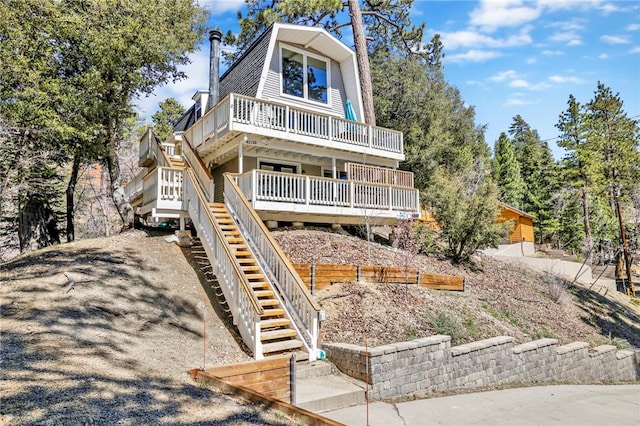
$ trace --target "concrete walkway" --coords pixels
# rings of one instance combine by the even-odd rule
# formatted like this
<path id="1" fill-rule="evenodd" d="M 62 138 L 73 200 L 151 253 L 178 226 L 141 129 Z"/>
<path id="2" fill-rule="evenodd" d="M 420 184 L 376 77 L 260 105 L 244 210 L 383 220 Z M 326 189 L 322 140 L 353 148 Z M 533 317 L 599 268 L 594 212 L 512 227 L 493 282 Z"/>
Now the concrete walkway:
<path id="1" fill-rule="evenodd" d="M 369 426 L 422 425 L 559 425 L 640 426 L 640 385 L 552 385 L 483 392 L 419 400 L 394 404 L 379 402 L 370 403 L 368 410 Z M 365 404 L 321 413 L 326 417 L 350 425 L 367 425 L 367 409 Z"/>

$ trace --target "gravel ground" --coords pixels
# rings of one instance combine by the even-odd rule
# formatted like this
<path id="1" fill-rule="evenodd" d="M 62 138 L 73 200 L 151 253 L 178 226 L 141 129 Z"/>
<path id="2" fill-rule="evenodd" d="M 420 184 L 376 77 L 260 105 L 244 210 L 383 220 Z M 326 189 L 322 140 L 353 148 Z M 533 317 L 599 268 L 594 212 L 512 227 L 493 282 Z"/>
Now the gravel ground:
<path id="1" fill-rule="evenodd" d="M 206 320 L 206 366 L 245 361 L 251 359 L 237 342 L 236 332 L 230 332 L 225 318 L 211 308 L 196 273 L 179 247 L 165 241 L 166 236 L 154 236 L 141 231 L 132 231 L 112 238 L 88 240 L 57 246 L 30 256 L 0 265 L 1 340 L 0 425 L 91 425 L 222 424 L 227 425 L 294 424 L 289 419 L 271 410 L 196 386 L 186 372 L 203 365 L 203 324 Z"/>

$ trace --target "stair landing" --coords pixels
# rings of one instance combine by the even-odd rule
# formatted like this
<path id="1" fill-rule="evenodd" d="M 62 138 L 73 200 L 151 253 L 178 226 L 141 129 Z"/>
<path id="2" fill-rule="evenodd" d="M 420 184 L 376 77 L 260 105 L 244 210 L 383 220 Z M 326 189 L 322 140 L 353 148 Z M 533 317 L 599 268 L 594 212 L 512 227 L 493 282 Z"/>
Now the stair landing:
<path id="1" fill-rule="evenodd" d="M 315 361 L 311 363 L 299 362 L 296 366 L 296 406 L 315 412 L 322 412 L 365 403 L 365 383 L 335 371 L 331 364 L 325 361 Z"/>

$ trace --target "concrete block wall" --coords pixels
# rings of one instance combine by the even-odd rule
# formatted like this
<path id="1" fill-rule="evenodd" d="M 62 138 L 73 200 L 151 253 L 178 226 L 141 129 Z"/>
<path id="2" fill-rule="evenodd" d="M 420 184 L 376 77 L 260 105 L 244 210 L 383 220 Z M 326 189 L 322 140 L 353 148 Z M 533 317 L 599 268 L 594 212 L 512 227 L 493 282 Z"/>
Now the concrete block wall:
<path id="1" fill-rule="evenodd" d="M 427 394 L 458 389 L 470 389 L 509 384 L 554 383 L 590 383 L 640 380 L 640 350 L 616 350 L 615 346 L 605 345 L 591 349 L 587 343 L 577 342 L 559 346 L 557 339 L 542 339 L 514 346 L 514 337 L 502 336 L 451 347 L 451 336 L 437 335 L 410 341 L 368 348 L 359 345 L 328 343 L 323 345 L 328 357 L 342 372 L 362 381 L 369 381 L 370 399 L 386 399 L 413 394 Z"/>

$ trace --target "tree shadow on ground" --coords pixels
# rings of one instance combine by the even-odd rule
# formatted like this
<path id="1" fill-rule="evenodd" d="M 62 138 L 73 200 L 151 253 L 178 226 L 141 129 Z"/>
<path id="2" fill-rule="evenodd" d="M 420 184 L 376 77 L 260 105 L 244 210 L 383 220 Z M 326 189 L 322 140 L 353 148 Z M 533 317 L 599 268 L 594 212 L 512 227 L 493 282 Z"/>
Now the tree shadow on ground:
<path id="1" fill-rule="evenodd" d="M 0 316 L 2 323 L 0 360 L 3 385 L 0 394 L 0 415 L 22 425 L 67 424 L 291 424 L 287 419 L 278 420 L 262 406 L 238 402 L 230 397 L 190 383 L 184 383 L 163 373 L 163 365 L 154 365 L 154 359 L 139 359 L 133 343 L 142 335 L 158 335 L 155 340 L 143 340 L 144 344 L 157 344 L 159 350 L 171 352 L 180 349 L 163 346 L 162 333 L 168 325 L 197 338 L 203 334 L 192 325 L 202 321 L 200 311 L 190 298 L 167 294 L 168 282 L 151 281 L 145 277 L 146 273 L 157 268 L 149 265 L 133 251 L 113 252 L 107 249 L 69 247 L 50 250 L 0 265 Z M 75 277 L 73 288 L 67 292 L 62 270 Z"/>
<path id="2" fill-rule="evenodd" d="M 603 336 L 609 336 L 611 340 L 618 338 L 626 340 L 633 347 L 640 348 L 640 316 L 628 307 L 617 303 L 612 299 L 605 297 L 590 289 L 575 286 L 573 290 L 580 301 L 579 306 L 586 315 L 583 317 L 583 321 L 597 326 Z"/>

